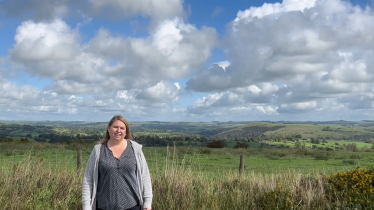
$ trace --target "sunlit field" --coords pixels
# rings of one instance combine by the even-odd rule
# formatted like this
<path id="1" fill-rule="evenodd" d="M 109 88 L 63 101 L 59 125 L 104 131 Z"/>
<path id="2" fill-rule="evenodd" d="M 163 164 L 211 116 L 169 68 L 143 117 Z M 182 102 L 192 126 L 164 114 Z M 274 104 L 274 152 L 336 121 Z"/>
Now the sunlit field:
<path id="1" fill-rule="evenodd" d="M 336 194 L 334 180 L 335 176 L 357 168 L 370 168 L 373 164 L 374 156 L 372 150 L 361 150 L 357 152 L 341 151 L 324 151 L 308 149 L 220 149 L 177 147 L 165 148 L 143 148 L 151 173 L 154 191 L 153 209 L 283 209 L 334 209 L 342 207 L 355 207 L 359 209 L 368 209 L 373 203 L 367 203 L 365 198 L 372 198 L 374 192 L 370 191 L 373 183 L 372 171 L 366 172 L 355 171 L 351 173 L 362 173 L 366 180 L 365 191 L 354 197 L 350 194 Z M 56 144 L 29 142 L 24 144 L 12 142 L 0 144 L 1 177 L 0 182 L 0 205 L 8 209 L 81 209 L 81 185 L 84 169 L 93 144 Z M 82 149 L 82 171 L 77 174 L 77 152 L 78 148 Z M 245 171 L 240 177 L 238 173 L 240 154 L 245 156 Z M 349 201 L 349 196 L 357 200 Z"/>

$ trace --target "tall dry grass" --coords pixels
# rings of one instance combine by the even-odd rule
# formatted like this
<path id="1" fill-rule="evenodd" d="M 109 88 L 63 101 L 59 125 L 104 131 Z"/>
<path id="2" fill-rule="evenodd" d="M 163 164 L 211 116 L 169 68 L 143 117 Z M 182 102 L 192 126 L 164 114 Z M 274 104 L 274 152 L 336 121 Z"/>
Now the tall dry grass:
<path id="1" fill-rule="evenodd" d="M 164 170 L 151 173 L 154 194 L 153 209 L 158 210 L 174 209 L 183 210 L 220 210 L 273 209 L 348 209 L 336 197 L 328 195 L 329 191 L 326 188 L 326 181 L 323 175 L 313 177 L 292 172 L 273 174 L 262 174 L 254 172 L 248 172 L 240 177 L 236 174 L 228 174 L 217 170 L 218 176 L 210 177 L 205 174 L 194 171 L 190 168 L 171 160 L 165 159 Z M 28 158 L 18 164 L 14 165 L 11 171 L 3 172 L 0 176 L 0 206 L 4 209 L 81 209 L 81 188 L 83 173 L 78 174 L 70 171 L 62 170 L 57 172 L 43 165 L 43 161 Z M 168 152 L 168 156 L 173 155 Z"/>
<path id="2" fill-rule="evenodd" d="M 232 174 L 227 174 L 215 179 L 210 179 L 209 177 L 192 175 L 192 173 L 183 173 L 176 171 L 173 173 L 167 173 L 154 176 L 153 181 L 154 191 L 154 205 L 155 209 L 204 209 L 208 210 L 213 209 L 293 209 L 328 209 L 332 208 L 326 200 L 322 176 L 315 179 L 298 174 L 289 173 L 268 175 L 257 174 L 253 172 L 240 178 L 236 175 Z"/>
<path id="3" fill-rule="evenodd" d="M 81 197 L 81 182 L 82 178 L 81 174 L 77 174 L 64 170 L 56 171 L 43 166 L 43 162 L 42 162 L 28 158 L 18 164 L 14 164 L 10 172 L 3 171 L 3 172 L 0 176 L 0 206 L 4 209 L 79 209 Z"/>

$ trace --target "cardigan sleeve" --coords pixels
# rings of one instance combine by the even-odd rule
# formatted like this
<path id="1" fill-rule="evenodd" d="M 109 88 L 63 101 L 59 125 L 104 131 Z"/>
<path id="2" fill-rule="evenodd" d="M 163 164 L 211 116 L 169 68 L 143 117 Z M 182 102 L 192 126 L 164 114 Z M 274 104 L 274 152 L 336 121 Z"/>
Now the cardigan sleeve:
<path id="1" fill-rule="evenodd" d="M 143 208 L 151 208 L 152 200 L 153 198 L 151 180 L 150 175 L 148 167 L 146 160 L 142 151 L 141 150 L 140 154 L 142 162 L 142 171 L 143 195 Z"/>
<path id="2" fill-rule="evenodd" d="M 93 184 L 94 170 L 96 155 L 95 149 L 94 148 L 90 155 L 86 168 L 83 180 L 82 191 L 82 200 L 83 210 L 91 210 L 91 200 L 93 189 Z"/>

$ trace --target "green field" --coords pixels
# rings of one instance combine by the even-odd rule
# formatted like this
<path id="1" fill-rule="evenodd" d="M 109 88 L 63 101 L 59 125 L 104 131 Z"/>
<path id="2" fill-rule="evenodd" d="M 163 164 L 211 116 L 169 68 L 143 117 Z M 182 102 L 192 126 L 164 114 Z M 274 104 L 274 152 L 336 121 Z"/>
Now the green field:
<path id="1" fill-rule="evenodd" d="M 195 209 L 201 210 L 234 209 L 311 209 L 370 209 L 373 205 L 374 191 L 373 187 L 374 181 L 373 170 L 363 170 L 355 168 L 371 168 L 374 164 L 374 150 L 368 149 L 360 149 L 356 152 L 340 150 L 335 151 L 289 148 L 282 149 L 274 148 L 265 148 L 235 149 L 231 148 L 213 149 L 202 147 L 145 147 L 143 150 L 150 169 L 154 193 L 153 210 L 172 209 L 184 210 Z M 73 143 L 48 143 L 11 141 L 13 142 L 0 143 L 0 205 L 7 209 L 82 209 L 81 202 L 81 188 L 83 173 L 88 157 L 94 145 L 90 143 L 83 144 Z M 78 148 L 82 149 L 83 170 L 77 174 L 77 154 Z M 245 158 L 245 170 L 241 177 L 238 173 L 239 159 L 242 154 Z M 353 182 L 353 178 L 359 176 L 361 192 L 356 193 L 357 185 L 345 185 Z M 338 189 L 340 185 L 349 187 L 342 194 Z M 342 182 L 333 185 L 329 180 Z M 364 194 L 361 188 L 366 190 Z"/>
<path id="2" fill-rule="evenodd" d="M 154 194 L 153 210 L 175 209 L 184 210 L 251 209 L 255 210 L 270 209 L 324 209 L 374 209 L 374 125 L 374 121 L 287 122 L 154 122 L 130 122 L 131 130 L 137 141 L 145 145 L 143 149 L 150 169 Z M 7 209 L 81 209 L 81 188 L 83 173 L 89 156 L 96 142 L 103 137 L 107 123 L 97 122 L 77 122 L 49 121 L 37 122 L 3 121 L 0 125 L 0 206 Z M 210 142 L 219 140 L 226 148 L 215 149 L 206 147 Z M 77 152 L 82 149 L 82 170 L 77 174 Z M 239 159 L 242 154 L 245 159 L 244 173 L 239 177 Z M 247 144 L 249 148 L 233 149 L 239 143 Z"/>
<path id="3" fill-rule="evenodd" d="M 305 144 L 305 146 L 309 148 L 312 148 L 313 144 L 314 145 L 318 147 L 329 148 L 333 148 L 336 146 L 342 146 L 350 144 L 356 144 L 359 149 L 369 149 L 371 148 L 373 144 L 371 143 L 360 142 L 354 141 L 335 140 L 327 140 L 326 139 L 327 143 L 314 144 L 309 141 L 311 140 L 300 141 Z M 295 142 L 291 141 L 285 141 L 281 142 L 270 142 L 267 144 L 271 145 L 280 146 L 284 145 L 283 146 L 295 147 Z"/>
<path id="4" fill-rule="evenodd" d="M 310 174 L 315 174 L 319 173 L 328 174 L 339 171 L 342 171 L 359 166 L 362 167 L 367 167 L 374 164 L 374 154 L 372 150 L 362 150 L 357 152 L 345 151 L 330 151 L 306 149 L 298 149 L 294 148 L 288 149 L 234 149 L 230 148 L 218 149 L 191 147 L 179 147 L 159 148 L 147 147 L 143 149 L 151 170 L 152 171 L 162 170 L 165 162 L 166 161 L 189 168 L 196 172 L 210 174 L 210 175 L 226 173 L 234 174 L 238 172 L 240 154 L 245 156 L 245 170 L 269 174 L 274 173 L 290 171 L 297 173 Z M 58 169 L 64 169 L 72 171 L 76 170 L 77 147 L 82 148 L 83 166 L 86 162 L 94 144 L 88 144 L 78 145 L 39 143 L 33 142 L 21 144 L 22 143 L 0 143 L 0 168 L 3 170 L 9 170 L 13 165 L 31 158 L 43 162 L 45 166 Z"/>

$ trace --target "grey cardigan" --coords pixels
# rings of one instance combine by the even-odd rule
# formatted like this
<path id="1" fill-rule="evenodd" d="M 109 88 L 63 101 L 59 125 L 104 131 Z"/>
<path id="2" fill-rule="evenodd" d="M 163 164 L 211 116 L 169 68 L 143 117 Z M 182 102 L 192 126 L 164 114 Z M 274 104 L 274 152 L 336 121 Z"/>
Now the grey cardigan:
<path id="1" fill-rule="evenodd" d="M 98 165 L 100 154 L 100 150 L 101 144 L 97 144 L 94 148 L 89 158 L 83 180 L 82 193 L 82 198 L 83 210 L 96 210 L 96 195 L 98 180 Z M 144 155 L 142 151 L 142 146 L 134 141 L 130 140 L 132 144 L 134 151 L 136 159 L 137 167 L 137 177 L 140 195 L 140 205 L 144 208 L 151 208 L 152 198 L 153 198 L 152 191 L 151 181 L 149 171 Z"/>

